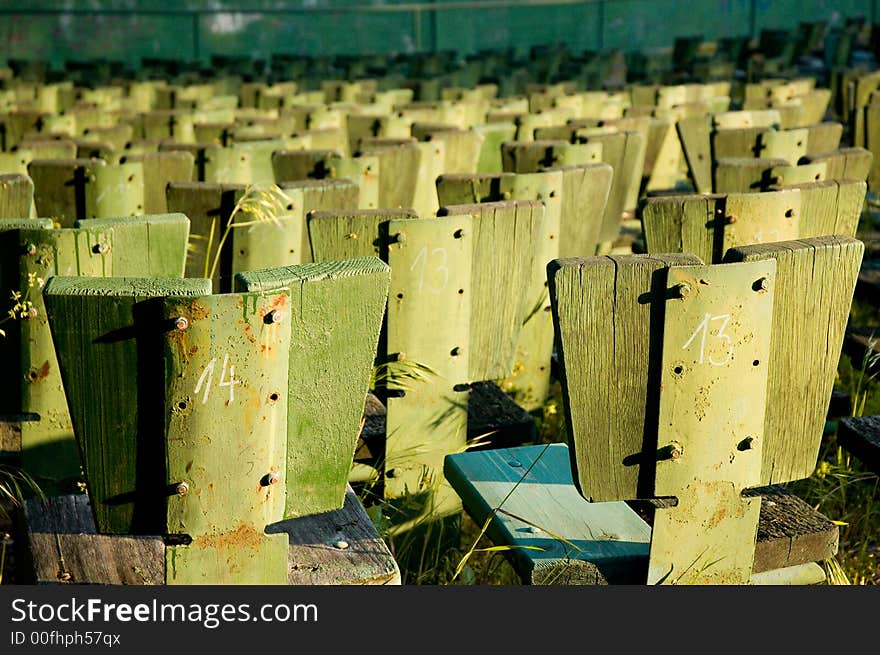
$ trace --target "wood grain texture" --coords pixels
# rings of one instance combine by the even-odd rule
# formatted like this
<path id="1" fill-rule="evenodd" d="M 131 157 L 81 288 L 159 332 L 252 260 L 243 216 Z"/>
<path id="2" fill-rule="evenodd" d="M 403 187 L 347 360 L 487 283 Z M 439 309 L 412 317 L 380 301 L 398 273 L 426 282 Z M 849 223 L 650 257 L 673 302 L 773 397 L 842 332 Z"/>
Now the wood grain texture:
<path id="1" fill-rule="evenodd" d="M 515 140 L 516 126 L 513 122 L 502 122 L 500 123 L 489 123 L 474 126 L 473 130 L 483 137 L 476 170 L 477 173 L 500 173 L 503 169 L 500 149 L 503 142 Z"/>
<path id="2" fill-rule="evenodd" d="M 504 173 L 456 174 L 444 174 L 438 177 L 436 181 L 437 193 L 440 207 L 488 202 L 495 202 L 512 199 L 513 182 L 515 178 L 513 173 Z"/>
<path id="3" fill-rule="evenodd" d="M 300 259 L 294 263 L 309 263 L 311 256 L 311 250 L 306 223 L 306 217 L 310 211 L 329 210 L 356 210 L 359 205 L 359 186 L 351 180 L 345 179 L 324 179 L 322 180 L 304 180 L 285 183 L 278 185 L 295 200 L 293 209 L 301 232 L 301 239 L 299 255 Z M 248 270 L 241 267 L 239 270 Z"/>
<path id="4" fill-rule="evenodd" d="M 341 156 L 337 151 L 331 150 L 277 150 L 272 155 L 272 164 L 276 183 L 309 179 L 310 178 L 320 179 L 326 175 L 330 160 Z"/>
<path id="5" fill-rule="evenodd" d="M 168 496 L 164 533 L 190 536 L 191 542 L 166 547 L 167 584 L 278 584 L 286 581 L 287 536 L 263 534 L 266 525 L 282 520 L 285 511 L 287 459 L 288 375 L 292 326 L 289 289 L 263 295 L 255 293 L 168 297 L 162 303 L 163 318 L 173 325 L 178 318 L 186 318 L 187 327 L 160 333 L 165 373 L 163 385 L 166 470 L 164 484 L 173 492 Z M 283 312 L 280 322 L 270 318 L 271 311 Z M 186 483 L 185 493 L 172 491 Z"/>
<path id="6" fill-rule="evenodd" d="M 290 289 L 289 320 L 293 322 L 289 359 L 287 434 L 287 478 L 289 482 L 284 517 L 291 518 L 337 509 L 341 507 L 376 351 L 387 298 L 390 270 L 380 259 L 371 257 L 244 273 L 236 276 L 236 287 L 243 292 L 261 295 L 274 293 L 282 289 Z"/>
<path id="7" fill-rule="evenodd" d="M 502 379 L 513 371 L 520 330 L 526 318 L 522 300 L 523 292 L 528 286 L 537 254 L 536 247 L 544 218 L 544 205 L 538 201 L 509 201 L 511 202 L 449 206 L 444 208 L 444 215 L 470 215 L 474 229 L 470 284 L 463 289 L 471 298 L 468 367 L 468 381 L 478 381 Z"/>
<path id="8" fill-rule="evenodd" d="M 808 238 L 829 235 L 839 235 L 855 237 L 864 202 L 867 186 L 864 182 L 855 180 L 824 180 L 777 188 L 795 188 L 800 190 L 801 208 L 799 238 Z"/>
<path id="9" fill-rule="evenodd" d="M 801 479 L 810 476 L 815 466 L 850 306 L 864 249 L 863 243 L 847 237 L 833 236 L 778 243 L 734 248 L 724 257 L 728 262 L 775 260 L 777 265 L 773 327 L 773 347 L 769 364 L 770 372 L 761 479 L 765 485 Z M 799 324 L 797 343 L 785 348 L 779 344 L 790 344 L 791 325 Z"/>
<path id="10" fill-rule="evenodd" d="M 287 533 L 290 545 L 288 560 L 288 585 L 397 585 L 401 583 L 399 567 L 384 541 L 380 537 L 358 498 L 351 487 L 347 485 L 344 504 L 341 509 L 318 515 L 286 520 L 266 527 L 268 533 L 283 532 Z"/>
<path id="11" fill-rule="evenodd" d="M 711 193 L 714 187 L 712 170 L 713 160 L 711 144 L 712 120 L 707 114 L 682 119 L 677 122 L 676 127 L 688 167 L 690 176 L 698 193 Z"/>
<path id="12" fill-rule="evenodd" d="M 460 496 L 467 512 L 482 526 L 495 510 L 487 535 L 495 544 L 513 547 L 508 553 L 524 584 L 594 584 L 632 582 L 643 582 L 650 539 L 650 528 L 624 502 L 590 503 L 582 499 L 572 483 L 568 449 L 564 444 L 551 444 L 546 446 L 531 446 L 449 455 L 445 461 L 445 475 Z"/>
<path id="13" fill-rule="evenodd" d="M 185 273 L 186 277 L 201 277 L 205 275 L 206 259 L 213 259 L 219 245 L 220 239 L 236 202 L 236 195 L 245 189 L 240 185 L 225 185 L 202 182 L 170 183 L 167 188 L 167 204 L 170 212 L 184 214 L 190 220 L 190 239 L 191 247 L 188 253 Z M 225 252 L 213 281 L 215 290 L 231 289 L 231 258 Z"/>
<path id="14" fill-rule="evenodd" d="M 547 550 L 537 551 L 518 549 L 507 551 L 524 584 L 598 584 L 625 582 L 643 583 L 646 579 L 649 533 L 654 511 L 642 512 L 642 505 L 652 508 L 668 506 L 669 501 L 659 499 L 637 503 L 588 503 L 576 492 L 571 475 L 570 458 L 565 445 L 554 444 L 547 446 L 533 446 L 449 455 L 445 463 L 446 477 L 463 499 L 464 507 L 478 525 L 482 525 L 492 510 L 499 506 L 514 515 L 498 512 L 490 525 L 489 535 L 495 545 L 536 545 Z M 838 550 L 838 527 L 802 500 L 781 487 L 774 486 L 747 491 L 746 495 L 761 498 L 760 513 L 752 574 L 776 572 L 833 557 Z M 615 540 L 622 526 L 629 526 L 630 533 L 636 535 L 631 541 Z M 579 547 L 579 551 L 549 535 L 551 531 Z M 521 480 L 509 500 L 501 505 L 500 500 Z M 619 556 L 628 551 L 630 556 L 620 557 L 615 567 L 615 553 Z"/>
<path id="15" fill-rule="evenodd" d="M 37 584 L 95 584 L 124 585 L 165 584 L 165 545 L 161 536 L 97 535 L 86 495 L 69 495 L 50 498 L 47 504 L 33 499 L 26 506 L 29 547 L 34 579 Z M 268 533 L 286 533 L 289 540 L 287 584 L 377 585 L 400 584 L 400 575 L 397 563 L 376 531 L 353 491 L 348 486 L 343 509 L 320 515 L 287 520 L 267 526 Z"/>
<path id="16" fill-rule="evenodd" d="M 165 581 L 164 544 L 160 536 L 105 535 L 97 534 L 91 509 L 86 495 L 69 495 L 49 498 L 47 503 L 32 498 L 26 505 L 26 518 L 28 525 L 28 546 L 35 584 L 60 584 L 157 585 Z"/>
<path id="17" fill-rule="evenodd" d="M 856 418 L 845 418 L 840 421 L 837 436 L 839 443 L 863 463 L 867 469 L 876 472 L 880 472 L 880 416 L 864 416 Z"/>
<path id="18" fill-rule="evenodd" d="M 93 182 L 92 176 L 96 169 L 107 165 L 105 161 L 97 159 L 48 159 L 31 161 L 28 166 L 28 174 L 34 182 L 34 197 L 37 214 L 42 217 L 51 217 L 62 227 L 72 227 L 75 220 L 88 217 L 86 207 L 86 187 Z"/>
<path id="19" fill-rule="evenodd" d="M 838 122 L 829 121 L 810 125 L 808 125 L 804 128 L 808 130 L 807 147 L 807 155 L 811 155 L 817 153 L 829 152 L 839 148 L 844 126 Z"/>
<path id="20" fill-rule="evenodd" d="M 758 156 L 760 152 L 759 142 L 762 134 L 770 130 L 763 127 L 750 127 L 748 128 L 718 129 L 712 132 L 711 137 L 713 159 L 732 158 L 749 158 Z"/>
<path id="21" fill-rule="evenodd" d="M 110 258 L 111 269 L 107 274 L 116 277 L 170 278 L 183 277 L 185 271 L 190 221 L 182 213 L 145 216 L 80 220 L 74 225 L 78 228 L 107 232 L 112 246 L 120 255 Z"/>
<path id="22" fill-rule="evenodd" d="M 622 215 L 625 208 L 630 181 L 628 174 L 635 171 L 634 165 L 638 162 L 632 160 L 632 153 L 628 144 L 631 133 L 613 133 L 601 135 L 593 135 L 584 138 L 586 143 L 597 142 L 602 143 L 602 161 L 611 166 L 614 172 L 608 199 L 603 215 L 602 226 L 599 233 L 599 240 L 603 242 L 615 240 L 619 234 Z M 628 159 L 628 151 L 631 157 Z"/>
<path id="23" fill-rule="evenodd" d="M 548 267 L 553 319 L 559 341 L 559 353 L 566 415 L 570 429 L 572 465 L 576 484 L 583 496 L 598 501 L 629 499 L 653 493 L 654 454 L 656 450 L 657 379 L 660 354 L 658 331 L 663 319 L 665 271 L 669 265 L 700 263 L 693 255 L 597 257 L 552 261 Z"/>
<path id="24" fill-rule="evenodd" d="M 600 240 L 600 231 L 612 184 L 613 170 L 608 164 L 600 163 L 591 165 L 559 167 L 547 169 L 562 171 L 562 204 L 560 212 L 559 258 L 589 256 L 595 253 Z"/>
<path id="25" fill-rule="evenodd" d="M 459 215 L 435 219 L 391 221 L 388 229 L 393 242 L 389 247 L 388 263 L 392 270 L 387 322 L 387 348 L 389 356 L 426 366 L 433 372 L 425 379 L 410 383 L 402 382 L 392 385 L 392 390 L 404 391 L 403 397 L 388 398 L 385 470 L 385 497 L 396 506 L 400 504 L 399 525 L 402 530 L 424 519 L 425 515 L 442 516 L 460 511 L 460 500 L 442 479 L 443 456 L 461 450 L 465 446 L 467 419 L 467 391 L 455 391 L 456 386 L 469 382 L 470 298 L 467 291 L 470 286 L 473 243 L 476 234 L 471 215 Z M 425 320 L 444 329 L 422 330 Z"/>
<path id="26" fill-rule="evenodd" d="M 140 162 L 143 168 L 143 206 L 142 213 L 148 215 L 164 214 L 168 212 L 166 192 L 167 184 L 175 182 L 189 182 L 193 180 L 195 164 L 195 158 L 193 154 L 183 151 L 166 151 L 162 152 L 136 154 L 125 157 L 126 162 Z"/>
<path id="27" fill-rule="evenodd" d="M 27 175 L 15 174 L 0 175 L 0 219 L 21 219 L 28 218 L 31 214 L 31 207 L 34 200 L 34 186 L 32 181 Z"/>
<path id="28" fill-rule="evenodd" d="M 827 166 L 825 162 L 810 163 L 812 164 L 788 165 L 780 166 L 775 164 L 771 170 L 769 176 L 772 184 L 781 185 L 789 185 L 828 179 Z"/>
<path id="29" fill-rule="evenodd" d="M 162 432 L 161 414 L 164 405 L 162 388 L 150 388 L 150 384 L 161 385 L 161 353 L 154 342 L 162 321 L 155 304 L 144 301 L 166 295 L 199 294 L 210 290 L 206 280 L 156 280 L 57 276 L 48 281 L 44 294 L 51 329 L 67 399 L 99 531 L 103 533 L 162 533 L 165 499 L 163 448 L 155 448 L 155 435 Z"/>
<path id="30" fill-rule="evenodd" d="M 416 179 L 419 167 L 420 151 L 414 144 L 404 144 L 385 146 L 379 145 L 366 145 L 361 147 L 360 152 L 365 155 L 376 155 L 379 160 L 379 208 L 411 208 L 413 204 Z"/>
<path id="31" fill-rule="evenodd" d="M 387 223 L 392 220 L 401 220 L 418 217 L 413 210 L 356 210 L 352 211 L 331 210 L 327 211 L 312 211 L 307 216 L 307 220 L 313 261 L 317 262 L 339 260 L 376 256 L 387 257 Z"/>
<path id="32" fill-rule="evenodd" d="M 744 193 L 760 191 L 772 184 L 783 184 L 777 179 L 784 168 L 790 168 L 785 160 L 777 159 L 749 158 L 716 159 L 714 174 L 714 192 L 719 193 Z M 777 169 L 776 175 L 772 172 Z"/>

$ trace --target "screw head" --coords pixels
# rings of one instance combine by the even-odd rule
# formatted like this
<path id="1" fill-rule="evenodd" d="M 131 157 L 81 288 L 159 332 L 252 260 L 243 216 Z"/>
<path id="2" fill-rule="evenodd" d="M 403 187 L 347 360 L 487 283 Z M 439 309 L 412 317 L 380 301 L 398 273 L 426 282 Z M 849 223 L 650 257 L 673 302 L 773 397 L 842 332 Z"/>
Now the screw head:
<path id="1" fill-rule="evenodd" d="M 767 277 L 762 277 L 754 282 L 753 286 L 753 290 L 757 292 L 767 291 L 770 287 L 769 281 Z"/>
<path id="2" fill-rule="evenodd" d="M 25 248 L 26 253 L 29 255 L 33 255 L 37 254 L 37 249 L 36 245 L 32 243 L 28 243 Z"/>
<path id="3" fill-rule="evenodd" d="M 279 471 L 271 471 L 267 476 L 267 486 L 276 484 L 280 481 L 281 477 Z"/>
<path id="4" fill-rule="evenodd" d="M 276 310 L 272 310 L 267 313 L 264 319 L 264 322 L 270 324 L 280 323 L 283 319 L 283 312 Z"/>
<path id="5" fill-rule="evenodd" d="M 733 215 L 731 215 L 727 217 L 727 224 L 733 224 L 737 222 L 737 216 Z"/>
<path id="6" fill-rule="evenodd" d="M 103 255 L 107 254 L 110 250 L 110 245 L 106 243 L 100 242 L 102 243 L 97 243 L 93 246 L 92 250 L 95 254 L 99 254 Z"/>
<path id="7" fill-rule="evenodd" d="M 395 235 L 395 239 L 396 243 L 402 244 L 406 243 L 407 239 L 406 234 L 403 232 L 399 232 Z"/>
<path id="8" fill-rule="evenodd" d="M 187 317 L 178 317 L 174 319 L 174 325 L 176 329 L 181 331 L 185 330 L 189 327 L 189 323 Z"/>
<path id="9" fill-rule="evenodd" d="M 333 544 L 335 548 L 342 550 L 349 548 L 349 543 L 342 539 L 338 539 L 340 540 L 336 540 Z"/>
<path id="10" fill-rule="evenodd" d="M 686 283 L 681 283 L 674 286 L 675 293 L 677 297 L 682 299 L 687 298 L 691 294 L 692 290 L 691 286 Z"/>
<path id="11" fill-rule="evenodd" d="M 178 495 L 182 496 L 186 495 L 189 491 L 189 486 L 187 482 L 183 481 L 175 485 L 175 490 Z"/>

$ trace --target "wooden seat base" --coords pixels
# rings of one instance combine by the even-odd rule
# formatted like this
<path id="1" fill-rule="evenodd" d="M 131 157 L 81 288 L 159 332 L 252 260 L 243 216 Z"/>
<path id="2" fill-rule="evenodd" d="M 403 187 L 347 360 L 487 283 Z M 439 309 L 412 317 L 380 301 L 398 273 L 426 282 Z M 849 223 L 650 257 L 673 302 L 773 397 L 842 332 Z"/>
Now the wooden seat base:
<path id="1" fill-rule="evenodd" d="M 464 508 L 479 526 L 494 512 L 487 534 L 496 545 L 510 546 L 508 553 L 524 584 L 597 584 L 642 583 L 646 580 L 653 510 L 665 501 L 589 503 L 579 494 L 572 480 L 568 448 L 564 443 L 447 455 L 444 475 L 462 499 Z M 796 584 L 817 583 L 825 580 L 824 570 L 814 563 L 831 557 L 838 551 L 838 529 L 832 522 L 780 487 L 768 487 L 748 493 L 759 493 L 762 501 L 752 579 L 753 584 Z"/>
<path id="2" fill-rule="evenodd" d="M 38 584 L 70 583 L 124 585 L 142 585 L 165 584 L 165 544 L 161 536 L 107 535 L 97 534 L 91 508 L 86 494 L 51 497 L 46 504 L 38 499 L 28 500 L 25 510 L 28 537 L 23 576 L 30 574 L 31 582 Z M 288 583 L 292 585 L 393 585 L 401 582 L 398 565 L 373 525 L 353 490 L 348 487 L 343 508 L 333 512 L 283 521 L 267 527 L 267 533 L 287 533 L 289 537 Z"/>

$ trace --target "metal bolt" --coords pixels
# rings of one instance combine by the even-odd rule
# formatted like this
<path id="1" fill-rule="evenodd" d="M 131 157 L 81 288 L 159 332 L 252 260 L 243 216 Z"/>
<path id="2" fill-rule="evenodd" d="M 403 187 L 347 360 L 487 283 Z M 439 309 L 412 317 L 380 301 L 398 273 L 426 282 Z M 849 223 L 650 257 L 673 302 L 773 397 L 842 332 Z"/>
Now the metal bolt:
<path id="1" fill-rule="evenodd" d="M 398 361 L 402 361 L 406 359 L 406 354 L 403 352 L 399 352 L 398 354 L 397 352 L 396 359 Z"/>
<path id="2" fill-rule="evenodd" d="M 278 310 L 272 310 L 267 313 L 264 319 L 264 323 L 280 323 L 283 319 L 283 313 Z"/>
<path id="3" fill-rule="evenodd" d="M 733 224 L 737 222 L 737 216 L 733 215 L 727 217 L 727 224 Z"/>
<path id="4" fill-rule="evenodd" d="M 29 255 L 33 255 L 37 254 L 37 249 L 36 245 L 32 243 L 28 243 L 25 248 L 27 254 Z"/>
<path id="5" fill-rule="evenodd" d="M 690 285 L 686 283 L 682 283 L 675 285 L 674 290 L 677 297 L 683 299 L 689 296 L 692 290 Z"/>
<path id="6" fill-rule="evenodd" d="M 174 324 L 176 329 L 181 331 L 185 330 L 189 327 L 189 323 L 187 318 L 183 317 L 178 317 L 174 319 Z"/>
<path id="7" fill-rule="evenodd" d="M 189 486 L 187 482 L 183 481 L 178 483 L 175 487 L 176 493 L 180 496 L 186 495 L 189 491 Z"/>
<path id="8" fill-rule="evenodd" d="M 271 471 L 266 477 L 266 484 L 263 486 L 267 486 L 277 484 L 280 480 L 281 477 L 279 471 Z"/>
<path id="9" fill-rule="evenodd" d="M 103 255 L 107 254 L 110 250 L 110 245 L 102 242 L 101 243 L 97 243 L 93 246 L 92 250 L 95 254 L 99 254 Z"/>
<path id="10" fill-rule="evenodd" d="M 395 235 L 395 239 L 396 243 L 402 244 L 406 243 L 406 234 L 403 232 L 399 232 Z"/>
<path id="11" fill-rule="evenodd" d="M 753 285 L 753 290 L 757 292 L 765 291 L 769 290 L 770 285 L 767 277 L 760 277 Z"/>
<path id="12" fill-rule="evenodd" d="M 336 540 L 333 544 L 335 548 L 342 550 L 347 549 L 349 546 L 348 542 L 342 539 Z"/>

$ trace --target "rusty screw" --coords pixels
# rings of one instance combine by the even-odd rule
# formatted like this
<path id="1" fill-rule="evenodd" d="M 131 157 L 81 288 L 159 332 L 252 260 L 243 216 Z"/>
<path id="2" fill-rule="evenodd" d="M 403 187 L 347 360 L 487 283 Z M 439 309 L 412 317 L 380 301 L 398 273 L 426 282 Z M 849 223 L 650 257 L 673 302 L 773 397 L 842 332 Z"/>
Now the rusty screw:
<path id="1" fill-rule="evenodd" d="M 188 319 L 184 317 L 178 317 L 174 319 L 174 325 L 176 329 L 182 331 L 188 329 L 189 325 Z"/>
<path id="2" fill-rule="evenodd" d="M 737 216 L 733 215 L 731 215 L 727 217 L 727 224 L 733 224 L 737 222 Z"/>
<path id="3" fill-rule="evenodd" d="M 266 477 L 266 486 L 277 484 L 280 480 L 281 477 L 279 471 L 271 471 Z"/>
<path id="4" fill-rule="evenodd" d="M 25 248 L 26 253 L 29 255 L 33 255 L 37 254 L 37 249 L 36 245 L 32 243 L 28 243 Z"/>
<path id="5" fill-rule="evenodd" d="M 680 443 L 676 442 L 672 442 L 669 447 L 670 447 L 670 456 L 672 460 L 677 460 L 683 455 L 683 450 Z"/>
<path id="6" fill-rule="evenodd" d="M 187 482 L 183 481 L 176 484 L 175 489 L 176 493 L 180 496 L 186 495 L 189 491 L 189 486 Z"/>
<path id="7" fill-rule="evenodd" d="M 407 238 L 405 233 L 403 232 L 398 232 L 395 236 L 395 240 L 397 244 L 402 244 L 406 243 Z"/>
<path id="8" fill-rule="evenodd" d="M 272 310 L 267 313 L 264 319 L 266 323 L 280 323 L 283 319 L 283 313 L 278 310 Z"/>
<path id="9" fill-rule="evenodd" d="M 683 299 L 687 298 L 690 294 L 692 290 L 690 285 L 686 283 L 682 283 L 675 285 L 674 290 L 677 297 Z"/>
<path id="10" fill-rule="evenodd" d="M 109 244 L 101 242 L 102 243 L 97 243 L 93 246 L 92 251 L 96 254 L 106 255 L 110 250 Z"/>

